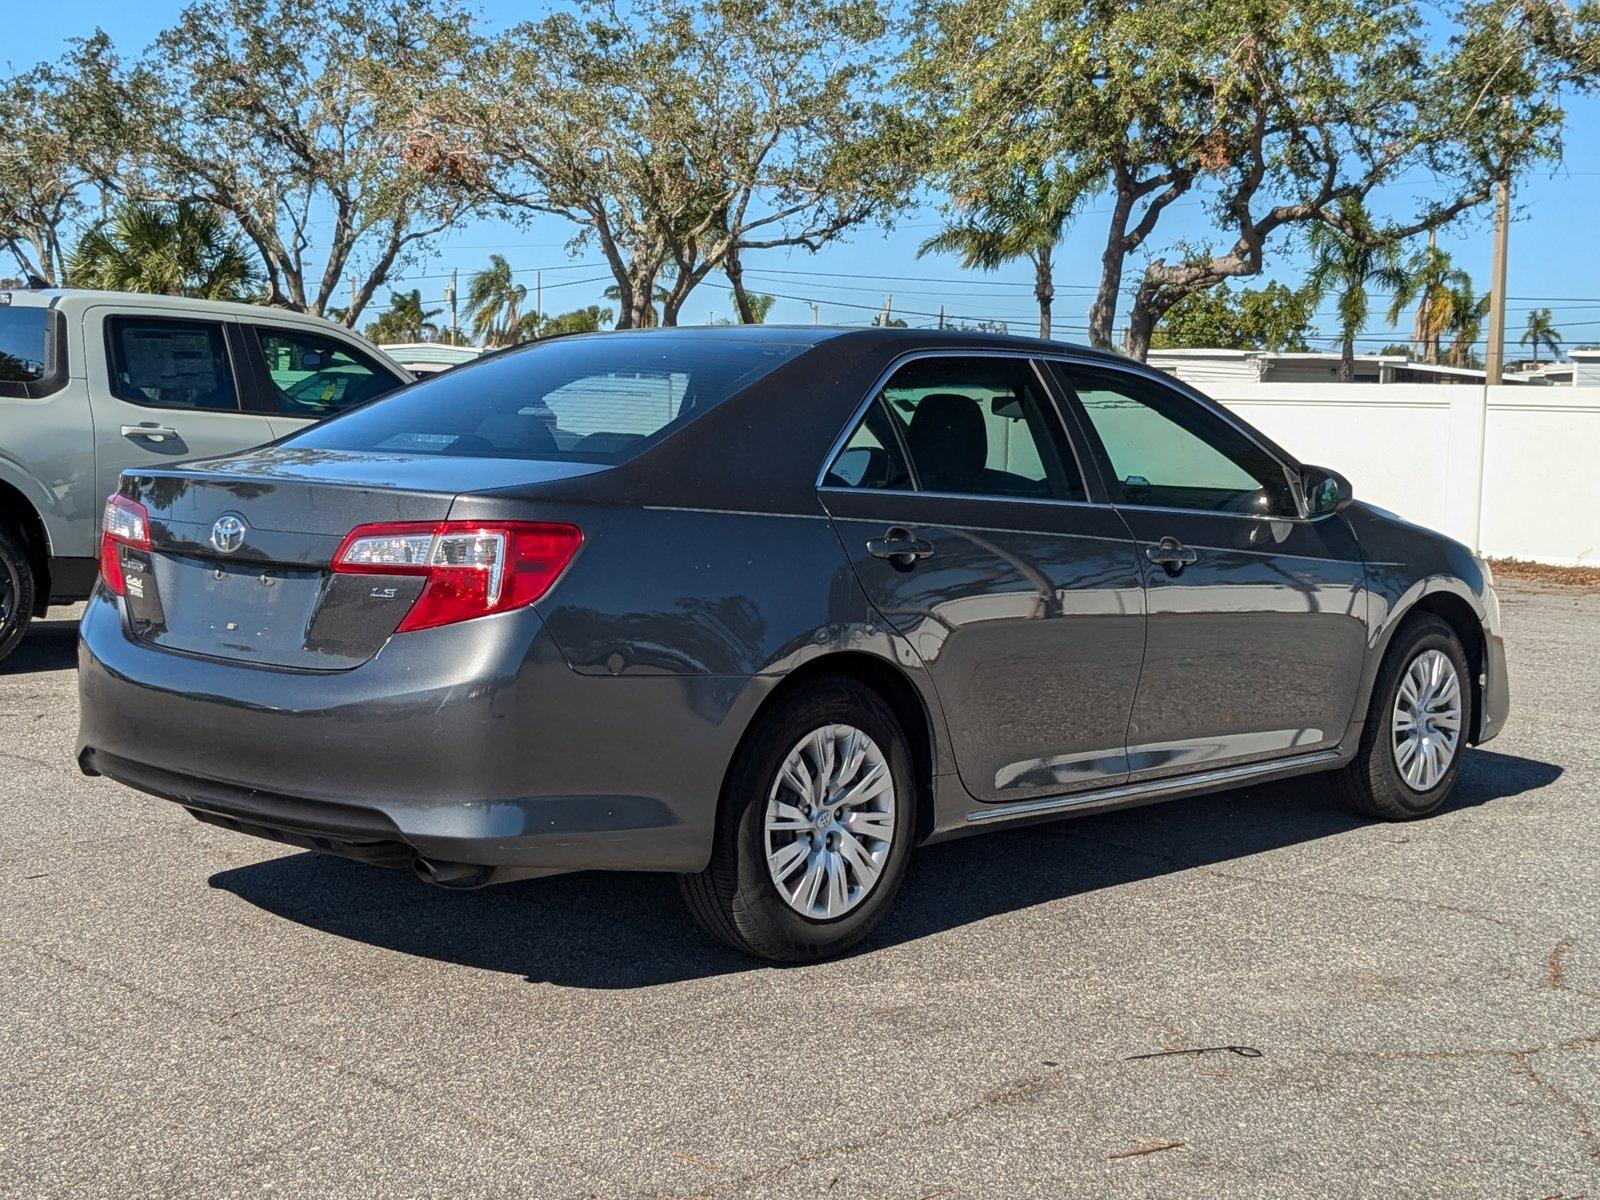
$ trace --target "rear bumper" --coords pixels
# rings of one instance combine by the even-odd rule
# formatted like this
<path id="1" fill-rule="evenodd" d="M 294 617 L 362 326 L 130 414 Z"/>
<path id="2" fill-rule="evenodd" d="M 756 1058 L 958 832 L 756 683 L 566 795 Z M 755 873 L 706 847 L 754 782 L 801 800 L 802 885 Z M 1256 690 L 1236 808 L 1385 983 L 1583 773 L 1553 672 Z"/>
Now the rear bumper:
<path id="1" fill-rule="evenodd" d="M 82 767 L 259 835 L 379 862 L 409 854 L 443 862 L 563 870 L 595 869 L 697 871 L 708 861 L 721 778 L 762 682 L 724 677 L 591 677 L 571 672 L 532 609 L 393 638 L 371 661 L 351 671 L 318 674 L 289 672 L 181 655 L 148 647 L 127 637 L 118 603 L 101 593 L 92 598 L 81 625 L 79 758 Z"/>

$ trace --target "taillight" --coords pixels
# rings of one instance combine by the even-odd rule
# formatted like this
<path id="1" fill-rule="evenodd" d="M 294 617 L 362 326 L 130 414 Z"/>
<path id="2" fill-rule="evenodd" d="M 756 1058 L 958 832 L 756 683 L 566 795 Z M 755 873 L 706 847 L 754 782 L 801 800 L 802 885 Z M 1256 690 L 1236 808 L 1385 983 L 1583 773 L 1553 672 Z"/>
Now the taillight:
<path id="1" fill-rule="evenodd" d="M 114 493 L 107 500 L 103 517 L 99 561 L 101 578 L 112 593 L 121 596 L 126 594 L 126 584 L 121 558 L 121 546 L 146 551 L 150 550 L 148 510 L 142 504 Z"/>
<path id="2" fill-rule="evenodd" d="M 435 523 L 389 523 L 358 526 L 344 539 L 333 559 L 333 572 L 424 576 L 424 589 L 397 628 L 397 632 L 420 630 L 523 607 L 542 597 L 563 573 L 582 543 L 582 532 L 575 526 L 557 523 L 448 521 Z"/>

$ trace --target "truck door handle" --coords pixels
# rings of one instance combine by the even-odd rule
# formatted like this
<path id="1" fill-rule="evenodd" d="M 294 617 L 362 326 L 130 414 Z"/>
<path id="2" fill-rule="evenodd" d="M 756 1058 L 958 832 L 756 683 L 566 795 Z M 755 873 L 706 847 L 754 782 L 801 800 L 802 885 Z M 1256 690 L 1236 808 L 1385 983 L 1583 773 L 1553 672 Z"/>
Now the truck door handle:
<path id="1" fill-rule="evenodd" d="M 919 560 L 930 557 L 934 551 L 933 545 L 927 540 L 913 536 L 908 530 L 902 527 L 890 527 L 882 537 L 869 539 L 866 544 L 867 552 L 874 557 L 890 560 L 893 564 L 909 567 Z"/>
<path id="2" fill-rule="evenodd" d="M 1178 575 L 1186 565 L 1196 562 L 1198 555 L 1194 549 L 1186 547 L 1176 538 L 1168 536 L 1162 538 L 1158 544 L 1150 545 L 1145 548 L 1146 557 L 1153 563 L 1161 565 L 1169 575 Z"/>
<path id="3" fill-rule="evenodd" d="M 120 431 L 122 436 L 131 440 L 142 439 L 158 442 L 170 439 L 177 440 L 179 436 L 176 430 L 166 426 L 142 424 L 138 425 L 122 425 Z"/>

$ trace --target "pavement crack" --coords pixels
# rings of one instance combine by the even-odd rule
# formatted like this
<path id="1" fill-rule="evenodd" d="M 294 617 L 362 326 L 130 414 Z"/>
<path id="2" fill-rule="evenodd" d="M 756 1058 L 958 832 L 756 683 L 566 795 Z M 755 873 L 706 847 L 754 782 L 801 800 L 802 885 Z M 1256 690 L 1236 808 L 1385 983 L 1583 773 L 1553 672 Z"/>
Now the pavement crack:
<path id="1" fill-rule="evenodd" d="M 1572 1115 L 1575 1129 L 1588 1148 L 1587 1158 L 1600 1161 L 1600 1137 L 1595 1132 L 1592 1114 L 1583 1102 L 1569 1094 L 1539 1073 L 1529 1061 L 1530 1054 L 1512 1054 L 1515 1071 L 1542 1089 L 1548 1096 Z"/>
<path id="2" fill-rule="evenodd" d="M 1046 1089 L 1052 1081 L 1066 1071 L 1064 1067 L 1056 1070 L 1028 1075 L 987 1089 L 976 1101 L 921 1118 L 883 1126 L 861 1136 L 829 1144 L 800 1155 L 725 1180 L 695 1194 L 695 1200 L 709 1200 L 719 1194 L 741 1196 L 749 1193 L 752 1185 L 772 1179 L 839 1154 L 853 1154 L 912 1133 L 940 1128 L 985 1111 L 1027 1101 Z"/>

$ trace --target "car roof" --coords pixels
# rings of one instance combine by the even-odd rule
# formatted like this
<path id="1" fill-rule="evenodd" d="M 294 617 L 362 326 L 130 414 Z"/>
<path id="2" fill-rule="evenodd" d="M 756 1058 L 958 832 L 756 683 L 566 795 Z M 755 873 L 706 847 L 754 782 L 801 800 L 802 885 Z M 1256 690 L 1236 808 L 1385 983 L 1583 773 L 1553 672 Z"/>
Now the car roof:
<path id="1" fill-rule="evenodd" d="M 99 305 L 109 305 L 126 310 L 172 311 L 192 314 L 198 310 L 256 322 L 267 321 L 280 326 L 296 326 L 315 331 L 329 331 L 355 341 L 369 351 L 376 351 L 393 364 L 393 358 L 357 331 L 315 315 L 250 303 L 210 300 L 145 293 L 57 287 L 51 288 L 0 290 L 0 307 L 41 307 L 76 312 Z"/>
<path id="2" fill-rule="evenodd" d="M 1125 356 L 1079 344 L 1033 337 L 970 330 L 794 324 L 770 324 L 748 325 L 728 324 L 720 325 L 658 327 L 558 335 L 563 341 L 572 338 L 686 338 L 707 342 L 776 342 L 814 346 L 826 343 L 845 343 L 893 350 L 932 349 L 1007 350 L 1015 352 L 1066 354 L 1126 364 L 1130 361 Z M 500 349 L 521 349 L 540 341 Z"/>

